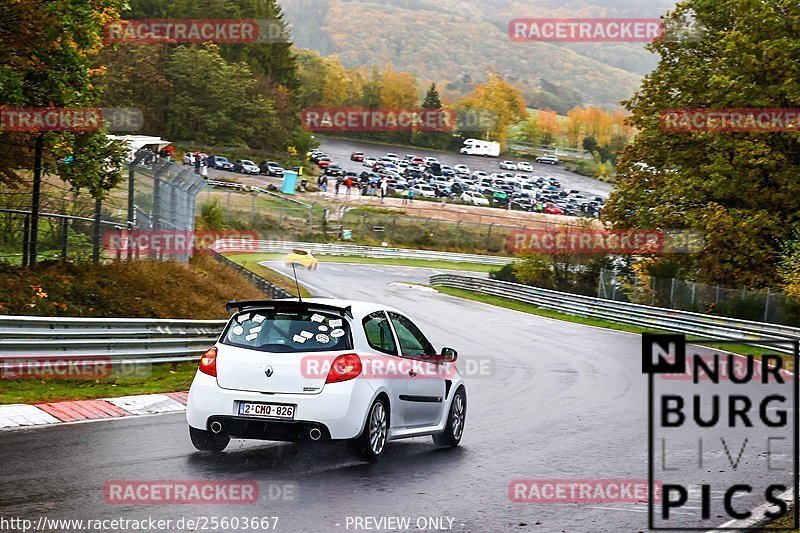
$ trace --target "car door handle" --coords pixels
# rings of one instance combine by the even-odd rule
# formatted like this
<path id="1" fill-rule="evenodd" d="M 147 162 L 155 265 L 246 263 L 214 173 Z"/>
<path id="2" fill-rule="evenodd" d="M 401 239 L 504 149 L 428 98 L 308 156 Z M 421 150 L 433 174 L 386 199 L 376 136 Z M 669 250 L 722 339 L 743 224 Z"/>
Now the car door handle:
<path id="1" fill-rule="evenodd" d="M 413 371 L 414 370 L 409 370 L 409 376 L 414 377 L 418 376 L 417 375 L 417 372 Z"/>

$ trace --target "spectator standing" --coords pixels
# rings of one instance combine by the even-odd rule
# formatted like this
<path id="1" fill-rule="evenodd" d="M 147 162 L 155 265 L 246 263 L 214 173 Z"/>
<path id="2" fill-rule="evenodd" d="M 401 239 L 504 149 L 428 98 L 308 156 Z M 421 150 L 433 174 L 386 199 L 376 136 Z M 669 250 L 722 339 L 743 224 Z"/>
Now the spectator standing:
<path id="1" fill-rule="evenodd" d="M 348 177 L 345 182 L 346 190 L 346 196 L 350 196 L 351 194 L 352 182 L 351 178 Z"/>
<path id="2" fill-rule="evenodd" d="M 341 183 L 341 180 L 337 178 L 335 185 L 335 195 L 338 196 Z"/>
<path id="3" fill-rule="evenodd" d="M 385 178 L 381 180 L 380 187 L 381 194 L 380 195 L 381 199 L 381 203 L 383 203 L 388 191 L 388 180 Z"/>
<path id="4" fill-rule="evenodd" d="M 201 160 L 199 152 L 194 152 L 193 156 L 195 171 L 196 175 L 201 173 Z"/>
<path id="5" fill-rule="evenodd" d="M 195 157 L 199 160 L 201 160 L 200 173 L 203 178 L 206 179 L 208 178 L 208 166 L 207 159 L 204 157 L 200 157 L 202 156 L 198 155 Z"/>

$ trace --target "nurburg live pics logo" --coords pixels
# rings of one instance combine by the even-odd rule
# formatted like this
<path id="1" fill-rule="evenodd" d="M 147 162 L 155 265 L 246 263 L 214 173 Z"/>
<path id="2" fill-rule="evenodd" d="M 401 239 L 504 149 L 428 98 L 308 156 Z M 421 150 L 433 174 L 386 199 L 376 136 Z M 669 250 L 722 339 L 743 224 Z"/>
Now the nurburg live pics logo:
<path id="1" fill-rule="evenodd" d="M 651 530 L 736 531 L 758 525 L 764 520 L 791 516 L 793 523 L 785 528 L 771 528 L 772 531 L 795 531 L 798 526 L 798 341 L 773 339 L 745 340 L 716 339 L 692 340 L 690 346 L 683 335 L 644 333 L 642 339 L 643 373 L 648 375 L 648 482 L 650 494 L 656 487 L 661 489 L 661 501 L 648 500 L 648 525 Z M 724 350 L 739 345 L 756 349 L 760 356 L 735 354 Z M 654 379 L 657 374 L 663 378 L 690 374 L 692 379 Z M 763 510 L 763 515 L 751 512 L 757 507 Z M 784 357 L 779 351 L 792 353 Z"/>

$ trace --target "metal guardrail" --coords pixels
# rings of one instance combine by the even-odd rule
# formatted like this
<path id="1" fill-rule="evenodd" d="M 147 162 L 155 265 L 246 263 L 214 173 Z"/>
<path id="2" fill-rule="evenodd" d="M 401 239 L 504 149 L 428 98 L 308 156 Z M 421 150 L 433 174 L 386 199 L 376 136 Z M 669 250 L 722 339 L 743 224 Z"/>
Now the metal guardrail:
<path id="1" fill-rule="evenodd" d="M 4 363 L 13 365 L 23 361 L 26 367 L 46 366 L 55 360 L 90 361 L 100 358 L 114 365 L 127 365 L 180 362 L 196 360 L 216 342 L 225 324 L 226 320 L 165 320 L 118 318 L 112 319 L 98 318 L 0 316 L 0 375 Z M 222 256 L 215 254 L 217 260 L 243 273 L 272 299 L 292 297 L 287 292 Z"/>
<path id="2" fill-rule="evenodd" d="M 53 358 L 107 357 L 113 364 L 123 364 L 157 362 L 177 362 L 194 360 L 215 343 L 226 321 L 222 320 L 179 320 L 81 318 L 0 316 L 0 362 L 24 358 L 32 363 L 49 360 Z"/>
<path id="3" fill-rule="evenodd" d="M 763 341 L 767 339 L 784 340 L 800 340 L 800 328 L 737 319 L 615 301 L 561 292 L 501 281 L 462 275 L 441 274 L 430 277 L 431 285 L 463 289 L 531 304 L 541 308 L 576 316 L 596 318 L 659 330 L 683 333 L 705 338 L 720 338 L 745 341 Z M 792 350 L 773 347 L 769 349 L 786 353 Z"/>
<path id="4" fill-rule="evenodd" d="M 295 248 L 305 249 L 319 255 L 370 257 L 375 258 L 396 258 L 484 264 L 501 266 L 514 261 L 514 258 L 508 257 L 411 249 L 338 244 L 281 241 L 243 241 L 239 239 L 223 239 L 213 243 L 213 249 L 218 252 L 233 252 L 237 251 L 271 253 L 286 253 Z"/>

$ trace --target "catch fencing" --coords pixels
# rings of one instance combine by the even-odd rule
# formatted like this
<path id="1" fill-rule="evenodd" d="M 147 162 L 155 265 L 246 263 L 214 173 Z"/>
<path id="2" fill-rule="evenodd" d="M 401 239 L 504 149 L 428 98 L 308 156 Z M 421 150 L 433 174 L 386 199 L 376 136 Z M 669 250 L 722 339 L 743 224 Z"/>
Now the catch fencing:
<path id="1" fill-rule="evenodd" d="M 38 200 L 39 213 L 34 224 L 34 207 L 33 180 L 25 180 L 0 192 L 0 260 L 25 265 L 44 260 L 92 259 L 96 262 L 102 258 L 104 234 L 109 231 L 134 230 L 156 231 L 165 230 L 190 232 L 194 230 L 195 198 L 206 182 L 190 169 L 158 157 L 144 148 L 130 162 L 121 185 L 111 190 L 107 198 L 99 201 L 84 193 L 75 193 L 68 184 L 59 180 L 51 169 L 45 169 Z M 153 254 L 136 258 L 187 260 L 188 254 L 168 256 Z M 123 253 L 114 255 L 114 259 L 134 259 Z"/>

